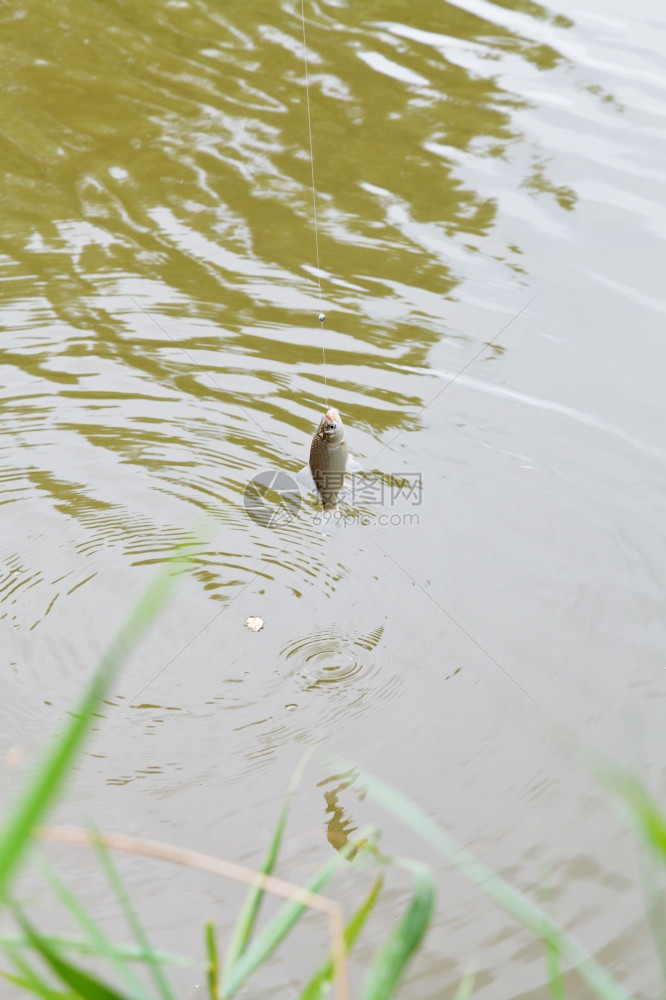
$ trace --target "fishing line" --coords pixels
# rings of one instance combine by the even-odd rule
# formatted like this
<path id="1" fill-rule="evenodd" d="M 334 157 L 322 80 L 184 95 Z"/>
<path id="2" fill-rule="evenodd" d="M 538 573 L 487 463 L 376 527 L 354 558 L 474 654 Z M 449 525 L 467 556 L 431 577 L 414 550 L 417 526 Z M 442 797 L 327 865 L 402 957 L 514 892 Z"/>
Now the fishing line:
<path id="1" fill-rule="evenodd" d="M 460 630 L 523 694 L 539 708 L 543 707 L 521 683 L 496 659 L 491 654 L 461 623 L 457 621 L 451 613 L 444 608 L 426 588 L 421 584 L 395 559 L 378 542 L 374 543 L 395 566 L 402 571 L 423 594 Z"/>
<path id="2" fill-rule="evenodd" d="M 485 341 L 481 347 L 444 385 L 432 398 L 429 402 L 422 406 L 412 418 L 394 436 L 390 441 L 383 445 L 373 461 L 382 454 L 385 450 L 390 449 L 394 442 L 407 430 L 411 427 L 422 413 L 429 407 L 473 364 L 488 347 L 492 346 L 511 324 L 523 314 L 539 295 L 539 290 L 535 295 L 500 329 L 490 341 Z"/>
<path id="3" fill-rule="evenodd" d="M 281 444 L 256 420 L 254 416 L 236 401 L 231 393 L 220 386 L 209 370 L 202 367 L 192 356 L 157 320 L 153 315 L 149 312 L 133 297 L 129 295 L 127 297 L 136 307 L 142 313 L 151 320 L 164 335 L 168 337 L 186 358 L 194 368 L 196 368 L 210 380 L 215 388 L 238 408 L 248 420 L 254 423 L 263 436 L 267 436 L 273 443 L 278 451 L 282 450 Z"/>
<path id="4" fill-rule="evenodd" d="M 301 0 L 301 15 L 303 39 L 303 52 L 306 88 L 306 102 L 310 157 L 313 213 L 318 292 L 319 313 L 318 318 L 322 332 L 322 347 L 323 369 L 326 402 L 327 408 L 329 404 L 328 395 L 325 348 L 323 337 L 324 323 L 326 316 L 323 310 L 320 263 L 315 172 L 312 124 L 309 85 L 308 51 L 306 36 L 305 0 Z"/>

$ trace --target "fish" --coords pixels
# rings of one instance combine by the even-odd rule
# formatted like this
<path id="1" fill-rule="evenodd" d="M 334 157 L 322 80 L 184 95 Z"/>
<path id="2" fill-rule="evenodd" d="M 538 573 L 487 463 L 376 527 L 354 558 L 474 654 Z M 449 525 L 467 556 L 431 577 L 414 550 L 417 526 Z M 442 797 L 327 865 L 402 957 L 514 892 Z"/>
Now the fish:
<path id="1" fill-rule="evenodd" d="M 322 514 L 314 520 L 321 525 L 322 535 L 326 535 L 332 523 L 340 529 L 343 520 L 339 510 L 339 501 L 345 494 L 345 474 L 362 472 L 362 466 L 347 450 L 343 423 L 337 410 L 329 407 L 321 419 L 311 442 L 309 461 L 296 476 L 297 481 L 302 490 L 316 494 L 322 505 Z"/>
<path id="2" fill-rule="evenodd" d="M 321 419 L 317 430 L 312 439 L 309 460 L 309 468 L 318 494 L 321 501 L 324 514 L 338 512 L 338 496 L 343 489 L 348 460 L 348 454 L 343 423 L 337 410 L 330 407 Z"/>

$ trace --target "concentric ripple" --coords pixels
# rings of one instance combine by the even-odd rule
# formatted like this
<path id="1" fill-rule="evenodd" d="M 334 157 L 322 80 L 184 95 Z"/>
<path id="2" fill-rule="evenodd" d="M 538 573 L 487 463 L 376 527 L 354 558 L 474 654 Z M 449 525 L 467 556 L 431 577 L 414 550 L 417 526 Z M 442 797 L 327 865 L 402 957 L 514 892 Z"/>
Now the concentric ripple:
<path id="1" fill-rule="evenodd" d="M 381 641 L 384 629 L 382 625 L 364 635 L 351 636 L 334 626 L 330 628 L 321 628 L 291 642 L 281 650 L 280 655 L 290 662 L 292 676 L 297 677 L 303 690 L 310 691 L 334 685 L 351 685 L 362 675 L 366 680 L 376 671 L 376 661 L 370 656 Z"/>

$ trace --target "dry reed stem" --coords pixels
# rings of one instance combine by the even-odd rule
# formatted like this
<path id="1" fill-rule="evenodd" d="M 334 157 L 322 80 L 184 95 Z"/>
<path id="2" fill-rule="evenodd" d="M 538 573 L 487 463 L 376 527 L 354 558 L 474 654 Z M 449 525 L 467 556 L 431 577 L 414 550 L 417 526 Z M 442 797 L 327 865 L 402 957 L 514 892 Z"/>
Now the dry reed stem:
<path id="1" fill-rule="evenodd" d="M 220 876 L 261 888 L 276 895 L 323 913 L 328 917 L 332 958 L 334 970 L 334 983 L 337 1000 L 349 1000 L 349 987 L 344 934 L 344 920 L 341 906 L 332 900 L 280 879 L 231 862 L 198 852 L 157 841 L 119 834 L 93 833 L 82 828 L 46 826 L 37 828 L 36 833 L 41 839 L 80 846 L 101 844 L 109 849 L 157 859 L 195 868 Z"/>

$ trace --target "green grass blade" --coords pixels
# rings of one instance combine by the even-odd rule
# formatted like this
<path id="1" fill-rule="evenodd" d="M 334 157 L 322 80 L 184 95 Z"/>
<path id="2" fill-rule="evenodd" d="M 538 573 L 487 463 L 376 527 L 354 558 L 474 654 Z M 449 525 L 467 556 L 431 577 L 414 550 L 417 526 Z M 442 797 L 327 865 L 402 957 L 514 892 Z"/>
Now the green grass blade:
<path id="1" fill-rule="evenodd" d="M 545 942 L 546 957 L 549 989 L 551 1000 L 564 1000 L 565 994 L 565 990 L 562 975 L 559 948 L 551 942 Z"/>
<path id="2" fill-rule="evenodd" d="M 454 996 L 454 1000 L 468 1000 L 472 993 L 477 973 L 475 967 L 466 972 L 458 987 Z"/>
<path id="3" fill-rule="evenodd" d="M 252 887 L 248 893 L 232 933 L 225 960 L 225 969 L 230 971 L 247 948 L 254 930 L 265 891 L 260 887 Z M 272 874 L 276 865 L 290 808 L 290 798 L 284 804 L 268 851 L 260 870 L 262 874 Z"/>
<path id="4" fill-rule="evenodd" d="M 18 987 L 23 993 L 35 993 L 44 1000 L 63 1000 L 64 997 L 71 998 L 72 994 L 65 994 L 47 987 L 41 988 L 35 985 L 33 980 L 8 973 L 0 969 L 0 977 Z"/>
<path id="5" fill-rule="evenodd" d="M 13 810 L 5 827 L 0 836 L 0 900 L 2 900 L 18 865 L 27 847 L 33 829 L 43 818 L 58 795 L 72 763 L 88 733 L 95 710 L 106 695 L 116 674 L 159 611 L 163 606 L 172 583 L 173 567 L 169 567 L 148 588 L 104 655 L 99 667 L 61 733 L 57 736 Z"/>
<path id="6" fill-rule="evenodd" d="M 421 942 L 431 921 L 435 903 L 435 882 L 432 874 L 426 866 L 412 861 L 390 859 L 393 863 L 410 870 L 414 878 L 414 891 L 408 906 L 399 923 L 375 957 L 368 972 L 361 991 L 361 1000 L 388 1000 L 394 993 L 411 957 Z"/>
<path id="7" fill-rule="evenodd" d="M 98 951 L 90 940 L 68 935 L 41 934 L 42 939 L 56 951 L 73 952 L 84 955 L 97 955 Z M 112 949 L 121 961 L 146 962 L 147 955 L 144 949 L 132 944 L 110 942 Z M 167 964 L 185 968 L 191 968 L 200 967 L 200 963 L 190 958 L 170 952 L 153 949 L 153 953 L 161 964 Z M 26 949 L 31 947 L 30 943 L 24 935 L 5 933 L 0 933 L 0 948 L 15 947 L 19 949 Z"/>
<path id="8" fill-rule="evenodd" d="M 105 983 L 65 959 L 44 941 L 15 903 L 11 906 L 14 916 L 26 935 L 34 949 L 62 982 L 73 990 L 75 996 L 81 1000 L 127 1000 L 127 998 Z"/>
<path id="9" fill-rule="evenodd" d="M 208 960 L 208 965 L 207 972 L 210 1000 L 220 1000 L 219 983 L 220 978 L 219 976 L 220 966 L 217 945 L 213 923 L 209 921 L 205 926 L 206 948 Z"/>
<path id="10" fill-rule="evenodd" d="M 25 978 L 7 973 L 0 969 L 0 976 L 20 989 L 22 993 L 31 993 L 35 994 L 43 1000 L 77 1000 L 76 995 L 70 992 L 65 993 L 51 988 L 32 978 Z"/>
<path id="11" fill-rule="evenodd" d="M 232 969 L 228 969 L 223 984 L 223 997 L 227 1000 L 233 996 L 247 980 L 273 953 L 288 934 L 307 909 L 304 904 L 288 901 L 249 946 Z M 346 861 L 347 856 L 357 849 L 354 844 L 348 843 L 328 862 L 322 866 L 306 886 L 307 891 L 318 894 Z M 365 848 L 359 852 L 359 858 L 366 852 Z"/>
<path id="12" fill-rule="evenodd" d="M 114 948 L 112 943 L 92 918 L 85 908 L 62 881 L 48 863 L 41 857 L 38 862 L 41 870 L 62 902 L 69 910 L 82 928 L 88 935 L 94 954 L 105 959 L 114 970 L 133 996 L 142 1000 L 150 1000 L 149 996 L 141 982 L 125 961 L 120 958 Z"/>
<path id="13" fill-rule="evenodd" d="M 100 840 L 96 840 L 95 844 L 98 855 L 130 928 L 138 944 L 144 951 L 146 955 L 146 963 L 158 990 L 164 1000 L 176 1000 L 162 968 L 150 943 L 148 937 L 128 894 L 126 889 L 109 851 Z"/>
<path id="14" fill-rule="evenodd" d="M 521 894 L 474 856 L 472 852 L 461 845 L 416 804 L 383 781 L 343 759 L 329 756 L 324 757 L 333 768 L 346 770 L 355 769 L 357 781 L 374 801 L 385 808 L 435 849 L 516 920 L 544 941 L 557 944 L 562 959 L 574 967 L 595 993 L 604 1000 L 631 1000 L 629 994 L 587 953 L 583 947 L 540 908 Z"/>
<path id="15" fill-rule="evenodd" d="M 64 993 L 51 987 L 41 977 L 31 966 L 29 962 L 11 945 L 5 948 L 20 976 L 14 976 L 0 970 L 0 976 L 20 986 L 24 991 L 33 993 L 43 1000 L 77 1000 L 71 992 Z"/>
<path id="16" fill-rule="evenodd" d="M 641 782 L 616 766 L 610 766 L 605 769 L 605 781 L 624 803 L 631 821 L 644 841 L 653 851 L 655 855 L 662 863 L 666 863 L 666 815 Z"/>
<path id="17" fill-rule="evenodd" d="M 649 849 L 648 853 L 640 859 L 640 874 L 649 925 L 660 966 L 663 980 L 666 985 L 666 908 L 663 889 L 663 874 L 666 861 L 666 816 L 658 804 L 641 782 L 614 764 L 601 768 L 602 778 L 622 801 L 630 822 Z"/>
<path id="18" fill-rule="evenodd" d="M 22 993 L 34 993 L 43 1000 L 78 1000 L 71 992 L 66 993 L 53 989 L 47 986 L 40 981 L 33 978 L 26 978 L 10 974 L 0 969 L 0 977 L 16 986 L 18 986 Z"/>
<path id="19" fill-rule="evenodd" d="M 368 895 L 354 914 L 344 930 L 345 952 L 350 953 L 376 901 L 384 881 L 383 874 L 375 880 Z M 312 978 L 300 995 L 299 1000 L 322 1000 L 334 977 L 334 963 L 331 955 Z"/>
<path id="20" fill-rule="evenodd" d="M 225 961 L 225 968 L 231 968 L 246 949 L 254 931 L 265 892 L 261 887 L 255 886 L 250 889 L 233 930 Z M 275 869 L 290 809 L 291 799 L 298 786 L 311 751 L 308 751 L 301 760 L 290 781 L 287 793 L 269 849 L 260 870 L 262 874 L 271 875 Z"/>

